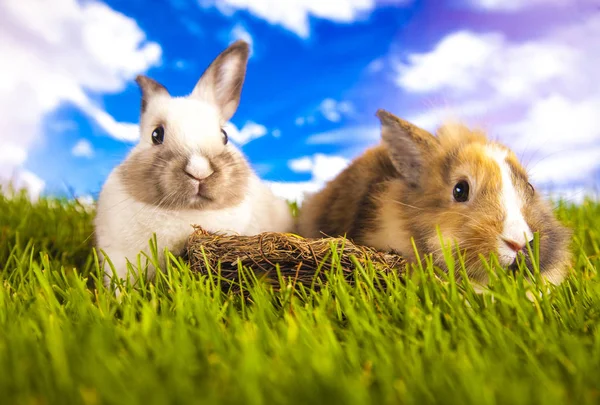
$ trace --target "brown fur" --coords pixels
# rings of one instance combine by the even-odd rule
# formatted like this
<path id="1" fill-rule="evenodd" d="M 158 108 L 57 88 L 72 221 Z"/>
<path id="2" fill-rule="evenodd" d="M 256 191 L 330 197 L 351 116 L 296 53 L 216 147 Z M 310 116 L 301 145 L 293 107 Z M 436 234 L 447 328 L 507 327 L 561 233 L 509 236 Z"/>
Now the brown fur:
<path id="1" fill-rule="evenodd" d="M 176 153 L 169 149 L 163 148 L 153 148 L 142 153 L 134 153 L 118 167 L 117 172 L 129 193 L 138 201 L 168 209 L 221 209 L 231 207 L 240 203 L 247 194 L 248 190 L 248 180 L 251 170 L 244 158 L 238 153 L 227 149 L 222 153 L 216 156 L 207 156 L 214 173 L 202 181 L 200 194 L 194 181 L 183 173 L 187 164 L 187 157 Z"/>
<path id="2" fill-rule="evenodd" d="M 483 132 L 470 130 L 463 125 L 445 125 L 438 130 L 436 137 L 381 109 L 377 114 L 382 122 L 382 144 L 367 151 L 353 162 L 321 191 L 306 200 L 301 210 L 299 220 L 299 234 L 308 237 L 317 237 L 322 234 L 330 236 L 346 236 L 355 242 L 384 250 L 395 250 L 413 259 L 412 236 L 420 253 L 432 253 L 437 266 L 446 267 L 436 229 L 438 225 L 445 241 L 456 241 L 465 255 L 467 271 L 471 279 L 485 283 L 488 277 L 479 259 L 480 254 L 486 257 L 496 252 L 505 214 L 498 200 L 501 190 L 501 173 L 498 164 L 484 152 L 489 145 L 508 151 L 507 160 L 516 189 L 525 196 L 524 218 L 532 231 L 540 233 L 540 268 L 550 281 L 560 282 L 566 273 L 570 259 L 567 244 L 571 233 L 555 219 L 549 205 L 536 194 L 528 182 L 527 172 L 519 163 L 515 155 L 503 146 L 488 140 Z M 468 179 L 472 190 L 467 203 L 457 203 L 452 196 L 453 186 L 462 179 Z"/>
<path id="3" fill-rule="evenodd" d="M 248 44 L 242 40 L 238 40 L 232 44 L 213 61 L 204 72 L 200 81 L 193 91 L 193 94 L 202 98 L 212 100 L 214 104 L 218 106 L 220 111 L 223 124 L 229 120 L 237 109 L 239 105 L 241 92 L 245 78 L 250 49 Z M 234 74 L 235 80 L 231 81 L 224 80 L 223 68 L 228 64 L 224 63 L 228 60 L 239 60 Z M 205 85 L 208 83 L 212 84 L 209 86 Z"/>
<path id="4" fill-rule="evenodd" d="M 141 110 L 142 114 L 145 112 L 150 98 L 158 94 L 169 94 L 167 89 L 161 84 L 156 81 L 155 80 L 143 75 L 138 75 L 136 78 L 136 82 L 140 88 L 142 93 L 141 102 Z"/>
<path id="5" fill-rule="evenodd" d="M 167 89 L 161 84 L 151 78 L 139 75 L 136 79 L 141 91 L 141 112 L 142 130 L 144 121 L 148 120 L 146 127 L 153 129 L 160 126 L 165 127 L 165 143 L 142 149 L 135 148 L 131 155 L 115 170 L 127 192 L 137 201 L 167 209 L 195 209 L 212 210 L 228 208 L 238 205 L 248 193 L 248 185 L 251 169 L 242 153 L 230 144 L 224 145 L 221 152 L 214 154 L 201 153 L 209 162 L 213 173 L 199 183 L 186 174 L 186 166 L 192 154 L 189 148 L 183 147 L 176 142 L 170 143 L 170 124 L 165 117 L 148 107 L 152 100 L 158 96 L 169 96 Z M 239 105 L 249 52 L 249 45 L 243 41 L 236 41 L 220 54 L 216 58 L 203 73 L 190 96 L 211 102 L 217 109 L 221 123 L 225 123 L 233 114 Z M 220 128 L 215 131 L 221 138 Z M 141 135 L 150 137 L 149 133 Z"/>

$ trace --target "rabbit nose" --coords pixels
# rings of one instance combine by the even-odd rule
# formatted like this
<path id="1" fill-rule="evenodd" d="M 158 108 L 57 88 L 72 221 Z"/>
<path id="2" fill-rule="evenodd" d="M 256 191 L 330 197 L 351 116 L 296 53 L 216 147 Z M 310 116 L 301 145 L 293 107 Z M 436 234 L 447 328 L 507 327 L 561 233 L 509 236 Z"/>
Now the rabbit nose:
<path id="1" fill-rule="evenodd" d="M 518 253 L 519 252 L 523 250 L 525 246 L 513 240 L 509 239 L 503 239 L 503 240 L 508 247 L 512 250 Z"/>
<path id="2" fill-rule="evenodd" d="M 185 174 L 194 179 L 201 181 L 207 178 L 212 175 L 214 171 L 213 171 L 210 163 L 206 157 L 200 156 L 194 156 L 189 159 L 188 163 L 184 169 Z"/>
<path id="3" fill-rule="evenodd" d="M 210 174 L 207 176 L 198 177 L 198 176 L 193 174 L 186 170 L 184 170 L 184 173 L 189 177 L 200 182 L 201 182 L 206 179 L 206 178 L 210 176 Z"/>

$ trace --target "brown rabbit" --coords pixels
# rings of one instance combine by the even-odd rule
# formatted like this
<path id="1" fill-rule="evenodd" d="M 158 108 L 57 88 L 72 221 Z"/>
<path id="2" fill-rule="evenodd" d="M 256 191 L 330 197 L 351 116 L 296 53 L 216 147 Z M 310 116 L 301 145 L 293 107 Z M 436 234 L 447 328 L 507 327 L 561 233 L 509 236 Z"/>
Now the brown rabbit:
<path id="1" fill-rule="evenodd" d="M 541 198 L 529 181 L 528 175 L 512 151 L 498 143 L 488 140 L 483 132 L 471 130 L 460 124 L 445 125 L 438 129 L 437 137 L 383 110 L 376 112 L 382 124 L 382 144 L 368 150 L 319 192 L 307 198 L 302 207 L 299 219 L 299 233 L 304 237 L 335 236 L 344 235 L 355 242 L 383 250 L 394 250 L 413 260 L 414 252 L 411 242 L 412 236 L 420 253 L 431 253 L 437 265 L 444 269 L 445 263 L 436 225 L 446 242 L 457 242 L 465 256 L 467 274 L 473 282 L 487 284 L 487 274 L 479 257 L 495 253 L 501 265 L 513 269 L 517 268 L 517 257 L 523 254 L 528 261 L 527 245 L 533 238 L 533 232 L 540 232 L 540 269 L 545 278 L 554 283 L 560 283 L 568 272 L 570 261 L 568 246 L 570 231 L 561 225 L 553 215 L 550 205 Z"/>

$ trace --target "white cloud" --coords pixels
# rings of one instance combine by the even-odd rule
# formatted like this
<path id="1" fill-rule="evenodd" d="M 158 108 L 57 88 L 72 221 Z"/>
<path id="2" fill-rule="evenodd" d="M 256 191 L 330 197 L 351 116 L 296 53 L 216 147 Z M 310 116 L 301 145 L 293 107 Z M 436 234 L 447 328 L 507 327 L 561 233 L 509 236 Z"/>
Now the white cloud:
<path id="1" fill-rule="evenodd" d="M 13 143 L 9 143 L 0 147 L 0 188 L 5 194 L 8 189 L 7 186 L 10 185 L 18 191 L 23 188 L 27 190 L 32 199 L 37 199 L 44 187 L 44 182 L 34 174 L 28 171 L 20 169 L 27 158 L 27 150 L 24 148 Z"/>
<path id="2" fill-rule="evenodd" d="M 184 17 L 180 19 L 180 20 L 184 27 L 192 34 L 196 36 L 201 37 L 204 35 L 204 32 L 200 25 L 191 19 Z"/>
<path id="3" fill-rule="evenodd" d="M 289 168 L 295 172 L 301 172 L 299 173 L 309 172 L 312 170 L 313 166 L 313 160 L 310 156 L 306 156 L 304 157 L 303 157 L 291 160 L 288 163 Z"/>
<path id="4" fill-rule="evenodd" d="M 80 196 L 76 198 L 77 202 L 86 209 L 90 209 L 94 207 L 95 203 L 94 197 L 88 194 L 86 194 Z"/>
<path id="5" fill-rule="evenodd" d="M 494 57 L 495 52 L 501 45 L 502 38 L 496 34 L 479 35 L 468 32 L 458 32 L 449 35 L 441 40 L 431 52 L 420 54 L 409 54 L 407 64 L 397 64 L 398 76 L 397 83 L 406 90 L 414 92 L 426 92 L 453 88 L 457 90 L 472 90 L 475 86 L 473 74 L 481 75 L 482 65 L 488 60 Z"/>
<path id="6" fill-rule="evenodd" d="M 398 84 L 403 88 L 412 92 L 446 91 L 455 94 L 473 94 L 483 90 L 496 93 L 504 97 L 517 98 L 536 96 L 531 91 L 532 87 L 553 85 L 553 81 L 570 73 L 576 62 L 576 51 L 569 46 L 551 41 L 542 41 L 513 44 L 507 42 L 500 33 L 478 34 L 466 31 L 461 31 L 449 35 L 440 41 L 430 53 L 408 55 L 408 64 L 398 64 Z"/>
<path id="7" fill-rule="evenodd" d="M 306 124 L 311 124 L 315 122 L 315 115 L 319 115 L 323 117 L 328 121 L 337 123 L 341 121 L 343 117 L 351 116 L 354 111 L 354 107 L 352 103 L 348 101 L 338 101 L 332 98 L 324 98 L 321 102 L 311 113 L 305 116 L 300 116 L 295 119 L 295 126 L 302 126 Z"/>
<path id="8" fill-rule="evenodd" d="M 39 197 L 45 186 L 45 182 L 35 174 L 29 171 L 23 171 L 19 176 L 17 182 L 14 184 L 19 188 L 26 189 L 28 192 L 32 200 L 37 200 Z"/>
<path id="9" fill-rule="evenodd" d="M 292 202 L 296 202 L 300 206 L 307 195 L 319 191 L 324 185 L 313 181 L 308 181 L 306 182 L 266 182 L 276 196 L 280 197 Z"/>
<path id="10" fill-rule="evenodd" d="M 328 120 L 333 122 L 337 122 L 341 120 L 341 115 L 339 111 L 337 111 L 336 105 L 336 101 L 330 98 L 327 98 L 322 101 L 319 108 L 323 116 Z"/>
<path id="11" fill-rule="evenodd" d="M 585 187 L 577 186 L 572 187 L 555 187 L 557 188 L 548 187 L 548 190 L 545 192 L 545 196 L 555 201 L 561 199 L 565 201 L 578 204 L 582 203 L 584 199 L 589 198 L 595 201 L 600 202 L 600 190 L 596 189 L 592 189 Z"/>
<path id="12" fill-rule="evenodd" d="M 502 131 L 505 135 L 513 136 L 512 144 L 522 149 L 530 145 L 545 145 L 544 150 L 550 153 L 563 151 L 567 149 L 594 144 L 600 145 L 600 97 L 586 99 L 579 101 L 571 101 L 560 95 L 554 94 L 549 97 L 540 99 L 533 104 L 522 121 L 516 123 L 503 126 Z M 600 162 L 600 153 L 597 158 Z"/>
<path id="13" fill-rule="evenodd" d="M 378 58 L 374 60 L 367 66 L 367 72 L 373 74 L 381 72 L 384 69 L 385 65 L 384 61 L 382 58 Z"/>
<path id="14" fill-rule="evenodd" d="M 580 183 L 589 186 L 593 185 L 595 172 L 600 170 L 600 97 L 590 98 L 580 101 L 572 101 L 555 94 L 545 98 L 541 99 L 532 105 L 523 119 L 515 123 L 501 126 L 500 131 L 506 136 L 506 140 L 514 149 L 526 152 L 530 150 L 535 151 L 529 159 L 531 163 L 528 168 L 534 180 L 543 184 L 559 184 Z"/>
<path id="15" fill-rule="evenodd" d="M 376 0 L 298 0 L 292 1 L 254 0 L 204 0 L 199 2 L 203 7 L 216 6 L 224 15 L 231 15 L 237 10 L 246 10 L 257 17 L 265 20 L 271 24 L 279 25 L 303 38 L 309 37 L 310 30 L 309 17 L 331 20 L 340 23 L 350 23 L 357 20 L 374 9 Z"/>
<path id="16" fill-rule="evenodd" d="M 158 44 L 146 41 L 145 36 L 134 20 L 113 10 L 103 3 L 93 1 L 59 0 L 48 2 L 39 2 L 32 8 L 30 2 L 16 0 L 0 1 L 0 14 L 6 23 L 0 24 L 0 53 L 3 57 L 0 67 L 0 123 L 3 129 L 0 141 L 4 150 L 19 150 L 18 158 L 0 155 L 0 178 L 9 179 L 26 160 L 29 150 L 44 139 L 43 128 L 44 118 L 63 103 L 71 103 L 82 109 L 111 135 L 119 139 L 134 139 L 128 126 L 132 124 L 119 123 L 94 103 L 87 93 L 100 94 L 120 91 L 137 74 L 160 61 L 161 49 Z M 22 182 L 33 187 L 39 185 L 29 177 Z"/>
<path id="17" fill-rule="evenodd" d="M 545 35 L 522 42 L 511 42 L 499 33 L 477 33 L 462 31 L 450 34 L 441 40 L 430 52 L 408 55 L 407 62 L 398 66 L 397 84 L 406 91 L 445 100 L 446 108 L 432 108 L 412 114 L 414 121 L 430 130 L 453 111 L 452 118 L 467 118 L 469 124 L 483 125 L 493 138 L 498 138 L 512 147 L 519 156 L 535 150 L 537 163 L 531 167 L 532 176 L 542 184 L 592 184 L 600 179 L 592 177 L 600 168 L 600 82 L 592 79 L 600 68 L 600 14 L 595 13 L 573 24 L 556 28 Z"/>
<path id="18" fill-rule="evenodd" d="M 112 116 L 102 109 L 90 102 L 86 101 L 78 104 L 82 111 L 95 121 L 97 125 L 98 125 L 113 138 L 125 142 L 134 142 L 138 140 L 140 136 L 139 131 L 139 126 L 136 124 L 116 121 Z"/>
<path id="19" fill-rule="evenodd" d="M 345 144 L 343 145 L 356 144 L 367 145 L 379 142 L 380 136 L 380 128 L 377 126 L 357 126 L 353 127 L 349 127 L 341 128 L 325 132 L 314 134 L 308 137 L 305 144 L 315 145 L 334 144 Z"/>
<path id="20" fill-rule="evenodd" d="M 594 186 L 593 182 L 590 183 L 591 177 L 600 167 L 599 163 L 600 159 L 600 143 L 596 146 L 580 149 L 569 149 L 549 154 L 532 162 L 528 168 L 531 175 L 536 183 L 551 185 L 555 184 L 560 185 L 575 183 L 581 183 L 587 186 Z"/>
<path id="21" fill-rule="evenodd" d="M 9 184 L 16 193 L 22 190 L 26 191 L 30 199 L 34 201 L 38 199 L 45 187 L 45 182 L 35 174 L 26 170 L 16 170 L 9 176 L 5 175 L 0 177 L 0 187 L 5 195 L 7 193 Z"/>
<path id="22" fill-rule="evenodd" d="M 182 70 L 186 69 L 191 64 L 185 60 L 181 59 L 177 59 L 174 63 L 174 67 L 177 69 Z"/>
<path id="23" fill-rule="evenodd" d="M 324 117 L 328 120 L 332 122 L 339 122 L 342 118 L 344 116 L 351 114 L 353 110 L 353 107 L 351 103 L 347 101 L 337 101 L 331 98 L 326 98 L 320 103 L 319 110 Z"/>
<path id="24" fill-rule="evenodd" d="M 308 181 L 298 182 L 273 182 L 269 183 L 274 193 L 278 196 L 285 198 L 290 201 L 296 201 L 300 206 L 307 195 L 318 191 L 324 187 L 326 183 L 334 178 L 349 165 L 349 160 L 340 156 L 320 154 L 302 157 L 288 161 L 288 166 L 292 171 L 300 173 L 310 173 L 312 178 Z"/>
<path id="25" fill-rule="evenodd" d="M 469 4 L 476 8 L 493 11 L 515 11 L 535 6 L 541 6 L 545 5 L 552 6 L 566 6 L 572 4 L 572 0 L 468 0 L 468 4 Z M 584 2 L 588 0 L 579 0 L 577 1 Z"/>
<path id="26" fill-rule="evenodd" d="M 314 157 L 314 165 L 312 169 L 313 180 L 320 182 L 326 182 L 334 178 L 349 165 L 349 160 L 339 156 L 328 156 L 320 154 L 316 154 Z"/>
<path id="27" fill-rule="evenodd" d="M 334 156 L 318 153 L 312 156 L 306 156 L 291 160 L 288 163 L 289 168 L 295 172 L 304 173 L 311 173 L 312 177 L 312 181 L 322 184 L 332 179 L 348 166 L 349 160 L 340 156 Z"/>
<path id="28" fill-rule="evenodd" d="M 279 129 L 274 129 L 272 132 L 272 136 L 276 138 L 279 138 L 281 135 L 281 130 Z"/>
<path id="29" fill-rule="evenodd" d="M 94 154 L 94 151 L 92 145 L 89 141 L 85 139 L 81 139 L 74 145 L 71 151 L 72 155 L 79 157 L 91 158 Z"/>
<path id="30" fill-rule="evenodd" d="M 1 147 L 0 152 L 0 168 L 2 164 L 3 165 L 12 168 L 20 166 L 26 161 L 27 157 L 27 150 L 13 143 L 9 143 Z"/>
<path id="31" fill-rule="evenodd" d="M 225 130 L 227 131 L 228 136 L 232 141 L 241 146 L 245 145 L 251 141 L 259 138 L 269 133 L 266 127 L 260 124 L 258 124 L 252 121 L 247 121 L 241 129 L 238 129 L 233 123 L 229 122 L 226 126 Z"/>
<path id="32" fill-rule="evenodd" d="M 482 118 L 493 109 L 502 107 L 503 103 L 498 99 L 489 99 L 485 97 L 481 98 L 475 97 L 471 100 L 463 101 L 454 104 L 448 103 L 438 107 L 434 106 L 407 117 L 408 121 L 428 131 L 433 132 L 444 122 L 452 121 L 480 127 L 485 126 L 485 122 Z"/>
<path id="33" fill-rule="evenodd" d="M 239 23 L 235 25 L 230 33 L 230 44 L 238 40 L 242 40 L 248 43 L 250 48 L 250 58 L 253 54 L 253 48 L 254 42 L 252 36 L 244 26 Z"/>

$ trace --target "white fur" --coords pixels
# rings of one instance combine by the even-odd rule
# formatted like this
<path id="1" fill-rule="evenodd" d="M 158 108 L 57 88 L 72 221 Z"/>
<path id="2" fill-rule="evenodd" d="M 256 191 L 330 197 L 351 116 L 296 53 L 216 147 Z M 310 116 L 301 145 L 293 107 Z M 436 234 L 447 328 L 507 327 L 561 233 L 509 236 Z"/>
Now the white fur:
<path id="1" fill-rule="evenodd" d="M 209 102 L 191 97 L 176 97 L 172 98 L 167 95 L 160 95 L 151 101 L 141 119 L 141 134 L 140 143 L 135 147 L 152 148 L 151 134 L 158 125 L 165 125 L 165 133 L 164 144 L 172 149 L 180 151 L 182 155 L 193 155 L 200 152 L 207 156 L 213 156 L 221 152 L 224 147 L 220 130 L 221 126 L 218 110 Z"/>
<path id="2" fill-rule="evenodd" d="M 524 247 L 533 237 L 533 233 L 525 221 L 522 210 L 524 206 L 525 202 L 522 194 L 518 192 L 513 183 L 509 167 L 506 161 L 507 152 L 497 147 L 492 146 L 487 148 L 489 156 L 496 161 L 500 169 L 501 175 L 501 192 L 499 197 L 499 201 L 505 215 L 502 234 L 500 236 L 498 242 L 498 248 L 499 260 L 502 265 L 509 265 L 513 262 L 517 255 L 515 251 L 508 247 L 504 240 L 513 241 Z"/>
<path id="3" fill-rule="evenodd" d="M 163 264 L 163 251 L 166 246 L 176 254 L 184 248 L 187 239 L 193 231 L 192 225 L 198 225 L 210 232 L 245 235 L 252 235 L 267 231 L 286 232 L 292 228 L 292 218 L 286 202 L 275 197 L 267 186 L 253 173 L 250 178 L 249 193 L 241 203 L 234 207 L 218 210 L 167 210 L 136 201 L 128 194 L 118 175 L 113 171 L 107 179 L 99 198 L 95 225 L 98 246 L 105 252 L 113 263 L 118 277 L 124 279 L 127 273 L 126 260 L 137 265 L 137 256 L 141 251 L 149 255 L 149 241 L 156 232 L 160 260 Z M 150 266 L 148 275 L 153 276 L 156 269 Z M 107 264 L 104 270 L 110 275 L 111 269 Z"/>
<path id="4" fill-rule="evenodd" d="M 113 264 L 119 278 L 124 279 L 127 273 L 127 260 L 136 266 L 138 255 L 143 252 L 149 255 L 149 241 L 156 233 L 160 264 L 164 265 L 163 248 L 168 248 L 175 254 L 180 253 L 193 230 L 192 225 L 198 225 L 210 232 L 245 235 L 252 235 L 263 232 L 289 232 L 293 226 L 293 219 L 286 201 L 275 196 L 269 188 L 250 170 L 248 192 L 241 202 L 235 206 L 218 210 L 166 209 L 135 200 L 128 192 L 116 168 L 109 176 L 99 196 L 95 226 L 97 245 L 106 253 Z M 212 80 L 214 73 L 202 77 L 191 96 L 173 98 L 165 92 L 155 92 L 149 96 L 140 123 L 141 138 L 132 153 L 155 147 L 150 136 L 157 126 L 163 125 L 165 130 L 164 147 L 191 158 L 188 166 L 189 174 L 200 179 L 209 176 L 212 170 L 206 158 L 220 154 L 225 147 L 241 154 L 232 144 L 224 145 L 220 127 L 235 110 L 237 103 L 234 92 L 222 93 L 226 106 L 216 104 L 213 96 L 220 90 Z M 220 65 L 224 75 L 218 83 L 233 81 L 240 63 L 244 63 L 239 52 L 230 54 Z M 105 265 L 105 282 L 110 281 L 111 269 Z M 155 269 L 149 265 L 150 277 L 155 273 Z"/>

